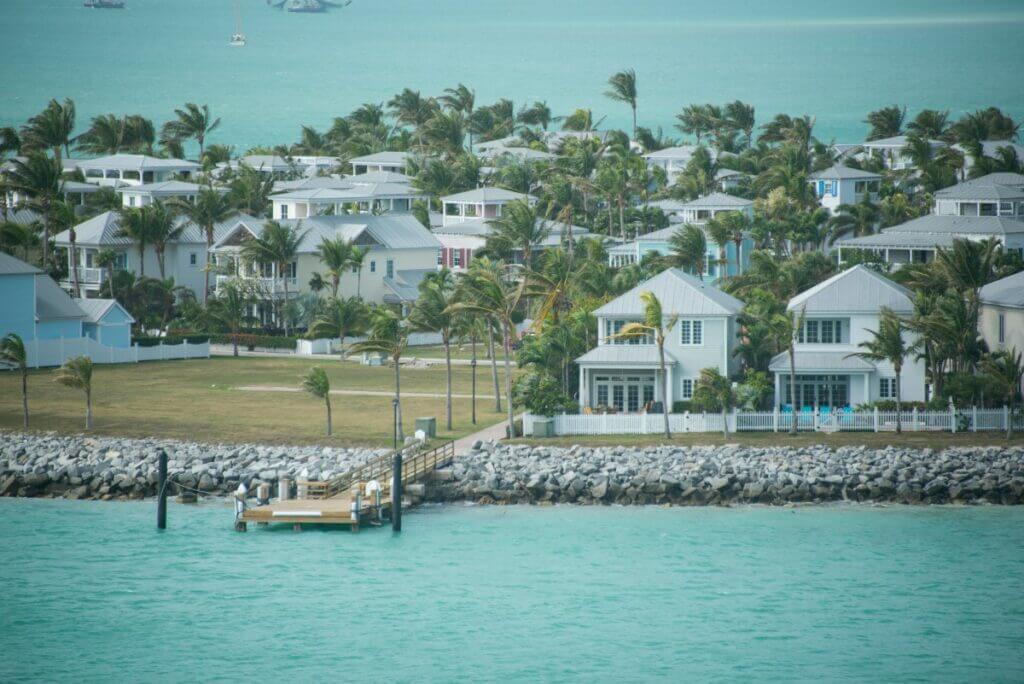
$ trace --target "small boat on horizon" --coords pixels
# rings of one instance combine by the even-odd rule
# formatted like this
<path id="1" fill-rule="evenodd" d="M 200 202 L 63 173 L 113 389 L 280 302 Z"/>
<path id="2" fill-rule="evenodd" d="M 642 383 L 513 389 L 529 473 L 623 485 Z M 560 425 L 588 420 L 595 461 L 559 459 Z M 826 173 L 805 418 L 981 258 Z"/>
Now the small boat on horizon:
<path id="1" fill-rule="evenodd" d="M 343 8 L 349 6 L 353 0 L 344 0 L 340 2 L 336 2 L 329 0 L 266 0 L 267 4 L 277 9 L 284 9 L 289 12 L 296 13 L 323 13 L 329 8 Z"/>
<path id="2" fill-rule="evenodd" d="M 90 8 L 119 9 L 123 9 L 125 5 L 123 0 L 86 0 L 83 7 Z"/>
<path id="3" fill-rule="evenodd" d="M 235 0 L 234 4 L 235 22 L 235 31 L 229 42 L 229 46 L 236 47 L 241 47 L 246 45 L 246 37 L 242 30 L 241 14 L 238 0 Z"/>

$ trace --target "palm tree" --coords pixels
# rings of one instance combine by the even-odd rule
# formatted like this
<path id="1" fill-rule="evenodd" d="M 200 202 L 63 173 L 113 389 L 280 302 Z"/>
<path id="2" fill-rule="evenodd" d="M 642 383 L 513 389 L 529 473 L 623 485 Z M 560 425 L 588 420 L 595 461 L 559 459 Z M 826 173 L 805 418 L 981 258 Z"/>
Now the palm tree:
<path id="1" fill-rule="evenodd" d="M 229 280 L 219 287 L 216 296 L 208 303 L 208 312 L 214 320 L 227 329 L 231 337 L 234 357 L 238 357 L 238 337 L 240 329 L 252 319 L 250 312 L 256 298 L 251 288 L 236 280 Z"/>
<path id="2" fill-rule="evenodd" d="M 176 120 L 169 121 L 164 125 L 162 134 L 167 139 L 180 141 L 190 139 L 195 139 L 199 146 L 199 158 L 202 159 L 205 149 L 205 140 L 208 134 L 218 127 L 221 122 L 220 117 L 212 119 L 208 105 L 199 105 L 189 102 L 184 108 L 175 110 Z"/>
<path id="3" fill-rule="evenodd" d="M 63 186 L 61 166 L 57 159 L 51 159 L 41 152 L 33 152 L 28 155 L 27 159 L 12 159 L 10 169 L 7 173 L 7 185 L 13 189 L 24 193 L 31 198 L 31 205 L 42 214 L 43 235 L 42 240 L 42 267 L 48 269 L 50 262 L 50 238 L 52 227 L 52 212 L 54 203 L 58 201 Z"/>
<path id="4" fill-rule="evenodd" d="M 871 202 L 869 195 L 865 194 L 863 199 L 855 204 L 844 204 L 837 207 L 837 213 L 828 220 L 830 238 L 834 241 L 848 234 L 858 237 L 874 234 L 880 218 L 880 212 L 879 207 Z"/>
<path id="5" fill-rule="evenodd" d="M 395 398 L 397 415 L 396 433 L 399 441 L 404 440 L 400 399 L 400 365 L 400 360 L 408 345 L 409 325 L 396 311 L 380 307 L 373 310 L 370 322 L 368 339 L 353 345 L 351 350 L 355 353 L 370 352 L 382 353 L 389 356 L 394 366 L 395 374 Z"/>
<path id="6" fill-rule="evenodd" d="M 30 118 L 21 132 L 22 147 L 36 149 L 47 149 L 52 150 L 57 167 L 62 169 L 62 152 L 67 154 L 75 124 L 75 103 L 71 100 L 66 98 L 62 104 L 53 98 L 43 111 Z"/>
<path id="7" fill-rule="evenodd" d="M 674 259 L 678 266 L 694 271 L 701 280 L 705 272 L 707 249 L 707 241 L 704 232 L 696 226 L 689 224 L 685 224 L 675 231 L 669 238 L 669 243 Z"/>
<path id="8" fill-rule="evenodd" d="M 326 268 L 326 273 L 330 279 L 332 291 L 332 297 L 337 298 L 341 278 L 345 271 L 350 266 L 353 247 L 351 242 L 341 237 L 336 238 L 324 238 L 318 248 L 318 256 Z"/>
<path id="9" fill-rule="evenodd" d="M 869 141 L 898 136 L 902 133 L 906 112 L 906 108 L 898 105 L 891 105 L 869 113 L 864 122 L 870 126 L 870 130 L 867 139 Z"/>
<path id="10" fill-rule="evenodd" d="M 453 330 L 454 316 L 449 309 L 458 301 L 453 274 L 446 268 L 426 275 L 420 285 L 420 293 L 416 303 L 409 316 L 409 322 L 417 330 L 431 332 L 439 332 L 445 352 L 446 374 L 446 430 L 452 431 L 452 386 L 451 341 Z"/>
<path id="11" fill-rule="evenodd" d="M 407 125 L 414 128 L 418 147 L 422 148 L 423 144 L 421 126 L 429 119 L 437 108 L 437 104 L 432 98 L 423 98 L 420 92 L 405 88 L 402 92 L 394 96 L 387 104 L 388 108 L 399 124 Z"/>
<path id="12" fill-rule="evenodd" d="M 790 435 L 796 436 L 798 432 L 798 413 L 796 383 L 796 366 L 795 362 L 796 356 L 795 347 L 804 325 L 806 311 L 802 307 L 799 312 L 787 312 L 774 315 L 769 320 L 769 328 L 773 331 L 773 336 L 780 340 L 785 340 L 790 364 L 790 390 L 792 410 Z"/>
<path id="13" fill-rule="evenodd" d="M 711 403 L 718 404 L 721 411 L 724 437 L 728 439 L 728 412 L 736 403 L 736 393 L 729 378 L 721 374 L 717 368 L 709 367 L 701 370 L 694 391 L 694 398 L 702 396 L 707 398 Z"/>
<path id="14" fill-rule="evenodd" d="M 446 88 L 443 95 L 437 99 L 443 106 L 451 111 L 460 113 L 463 118 L 463 124 L 471 117 L 474 111 L 475 105 L 475 91 L 460 83 L 456 88 Z M 473 143 L 472 132 L 470 129 L 469 132 L 468 148 L 472 150 Z"/>
<path id="15" fill-rule="evenodd" d="M 229 197 L 236 207 L 249 214 L 256 216 L 262 216 L 270 205 L 268 197 L 273 190 L 274 178 L 269 174 L 265 174 L 245 164 L 241 164 L 235 177 L 231 180 Z"/>
<path id="16" fill-rule="evenodd" d="M 122 209 L 120 213 L 119 224 L 116 236 L 129 238 L 137 247 L 139 255 L 139 275 L 144 277 L 145 253 L 146 247 L 152 243 L 152 232 L 151 213 L 143 211 L 147 207 Z"/>
<path id="17" fill-rule="evenodd" d="M 323 313 L 314 320 L 309 331 L 311 336 L 319 338 L 335 337 L 339 339 L 340 356 L 343 361 L 345 357 L 344 341 L 346 337 L 364 335 L 370 323 L 370 310 L 357 296 L 347 298 L 333 298 L 326 303 Z"/>
<path id="18" fill-rule="evenodd" d="M 662 381 L 664 428 L 666 439 L 671 439 L 669 417 L 672 407 L 667 405 L 668 391 L 668 374 L 666 364 L 664 347 L 668 335 L 675 327 L 679 317 L 675 315 L 665 317 L 661 303 L 653 292 L 644 291 L 639 294 L 644 306 L 644 322 L 627 323 L 620 331 L 616 337 L 629 338 L 645 337 L 653 335 L 658 348 L 659 358 L 659 365 Z"/>
<path id="19" fill-rule="evenodd" d="M 332 418 L 330 396 L 330 384 L 328 376 L 322 367 L 318 366 L 313 366 L 303 378 L 301 384 L 302 388 L 308 393 L 314 397 L 324 400 L 326 408 L 326 414 L 327 436 L 332 436 Z"/>
<path id="20" fill-rule="evenodd" d="M 627 69 L 611 76 L 608 81 L 610 88 L 604 95 L 612 100 L 629 104 L 632 110 L 633 130 L 633 136 L 635 140 L 637 133 L 637 80 L 635 70 Z"/>
<path id="21" fill-rule="evenodd" d="M 496 252 L 519 250 L 524 267 L 531 268 L 533 260 L 533 251 L 550 233 L 550 229 L 546 222 L 538 218 L 537 210 L 525 200 L 514 200 L 503 207 L 501 216 L 487 221 L 492 230 L 487 239 L 488 246 Z"/>
<path id="22" fill-rule="evenodd" d="M 23 427 L 26 431 L 29 426 L 29 412 L 27 388 L 28 369 L 27 364 L 28 359 L 27 352 L 23 339 L 15 333 L 9 333 L 0 340 L 0 363 L 17 369 L 21 375 L 21 387 L 23 411 Z"/>
<path id="23" fill-rule="evenodd" d="M 300 230 L 301 224 L 293 228 L 273 220 L 265 222 L 260 235 L 245 242 L 241 252 L 243 257 L 251 262 L 274 265 L 277 276 L 282 279 L 284 301 L 287 302 L 289 298 L 288 282 L 291 263 L 297 258 L 299 248 L 309 231 Z M 280 305 L 278 314 L 287 336 L 289 330 L 287 318 L 280 316 Z"/>
<path id="24" fill-rule="evenodd" d="M 149 240 L 155 251 L 161 280 L 165 280 L 165 259 L 166 249 L 169 244 L 179 238 L 187 226 L 185 222 L 178 220 L 173 210 L 158 200 L 154 200 L 151 204 L 144 206 L 140 210 L 147 225 Z"/>
<path id="25" fill-rule="evenodd" d="M 183 216 L 202 229 L 206 237 L 207 251 L 207 263 L 204 269 L 204 284 L 203 305 L 207 303 L 209 298 L 210 280 L 209 255 L 211 254 L 215 236 L 216 225 L 229 219 L 235 213 L 231 203 L 223 193 L 210 187 L 200 189 L 193 202 L 181 201 L 174 201 L 167 203 Z"/>
<path id="26" fill-rule="evenodd" d="M 712 127 L 712 123 L 708 117 L 708 113 L 704 105 L 687 105 L 676 117 L 678 123 L 674 125 L 676 129 L 685 134 L 695 135 L 696 143 L 700 147 L 702 136 L 710 131 Z"/>
<path id="27" fill-rule="evenodd" d="M 55 371 L 55 381 L 70 388 L 84 391 L 86 402 L 86 429 L 93 428 L 91 399 L 93 366 L 91 359 L 86 356 L 78 356 L 66 360 L 62 366 Z"/>
<path id="28" fill-rule="evenodd" d="M 896 407 L 897 418 L 896 429 L 897 433 L 902 432 L 901 413 L 902 408 L 901 397 L 901 374 L 905 359 L 912 350 L 905 342 L 903 332 L 906 326 L 902 320 L 893 310 L 886 307 L 882 307 L 879 319 L 879 327 L 877 331 L 869 331 L 872 337 L 857 345 L 866 350 L 848 355 L 874 362 L 887 362 L 892 364 L 895 373 Z"/>
<path id="29" fill-rule="evenodd" d="M 69 237 L 69 247 L 68 251 L 69 261 L 69 270 L 72 282 L 72 289 L 71 293 L 73 297 L 82 297 L 79 282 L 79 276 L 77 264 L 77 235 L 75 229 L 78 220 L 73 206 L 62 200 L 57 200 L 52 207 L 52 223 L 54 232 L 58 234 L 66 230 Z"/>
<path id="30" fill-rule="evenodd" d="M 916 117 L 906 126 L 908 133 L 915 134 L 925 139 L 935 139 L 942 138 L 948 132 L 949 124 L 949 110 L 941 111 L 930 109 L 925 109 L 918 113 Z"/>
<path id="31" fill-rule="evenodd" d="M 737 100 L 725 105 L 725 114 L 727 123 L 732 130 L 738 131 L 743 133 L 745 137 L 746 147 L 750 148 L 752 144 L 752 136 L 756 123 L 754 107 L 739 100 Z"/>
<path id="32" fill-rule="evenodd" d="M 515 320 L 524 298 L 530 294 L 529 277 L 518 278 L 511 267 L 495 264 L 485 257 L 474 260 L 464 280 L 463 299 L 449 307 L 449 313 L 465 312 L 475 313 L 490 317 L 500 326 L 504 350 L 505 384 L 509 433 L 510 438 L 516 436 L 512 398 L 511 369 L 512 344 L 515 336 Z"/>
<path id="33" fill-rule="evenodd" d="M 531 126 L 540 126 L 542 130 L 547 131 L 550 124 L 561 120 L 561 117 L 554 117 L 550 108 L 545 101 L 536 101 L 531 105 L 521 110 L 517 116 L 517 120 L 521 123 Z"/>
<path id="34" fill-rule="evenodd" d="M 721 269 L 720 274 L 724 276 L 728 276 L 728 271 L 727 246 L 732 236 L 732 232 L 730 226 L 725 223 L 723 215 L 717 215 L 709 219 L 705 226 L 704 230 L 708 238 L 718 246 L 718 264 Z"/>
<path id="35" fill-rule="evenodd" d="M 113 114 L 105 114 L 93 117 L 88 130 L 76 138 L 76 145 L 79 150 L 88 154 L 103 155 L 111 155 L 116 154 L 126 147 L 127 127 L 127 119 Z"/>
<path id="36" fill-rule="evenodd" d="M 369 253 L 369 248 L 362 248 L 357 246 L 353 246 L 350 254 L 349 261 L 350 265 L 357 275 L 357 290 L 356 297 L 361 299 L 361 277 L 366 257 Z"/>
<path id="37" fill-rule="evenodd" d="M 983 358 L 981 364 L 981 369 L 992 381 L 996 386 L 1001 388 L 1003 392 L 1003 397 L 1007 404 L 1009 411 L 1006 428 L 1006 437 L 1008 441 L 1012 436 L 1012 428 L 1015 415 L 1014 410 L 1016 396 L 1021 392 L 1022 382 L 1024 378 L 1024 360 L 1021 353 L 1014 348 L 999 350 Z"/>

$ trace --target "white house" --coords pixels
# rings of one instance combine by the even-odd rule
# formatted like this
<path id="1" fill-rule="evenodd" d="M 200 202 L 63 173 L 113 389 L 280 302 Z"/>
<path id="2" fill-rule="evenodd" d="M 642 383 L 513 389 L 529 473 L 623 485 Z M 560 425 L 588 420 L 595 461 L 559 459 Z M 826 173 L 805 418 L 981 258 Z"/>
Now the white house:
<path id="1" fill-rule="evenodd" d="M 1007 349 L 1024 353 L 1024 270 L 986 285 L 980 289 L 979 298 L 981 302 L 979 320 L 979 331 L 991 351 Z"/>
<path id="2" fill-rule="evenodd" d="M 503 207 L 508 203 L 519 200 L 526 200 L 530 206 L 535 206 L 538 200 L 534 196 L 493 187 L 483 187 L 439 198 L 442 204 L 442 226 L 446 227 L 452 224 L 478 218 L 491 219 L 501 217 Z"/>
<path id="3" fill-rule="evenodd" d="M 386 151 L 353 158 L 349 160 L 354 176 L 375 171 L 400 173 L 405 175 L 411 154 L 403 151 Z"/>
<path id="4" fill-rule="evenodd" d="M 931 214 L 885 229 L 875 235 L 840 240 L 834 245 L 839 251 L 839 264 L 843 263 L 845 253 L 852 249 L 873 252 L 892 268 L 897 268 L 903 264 L 916 262 L 927 263 L 933 259 L 938 248 L 950 248 L 957 239 L 981 241 L 991 238 L 997 239 L 1005 249 L 1014 250 L 1024 255 L 1024 220 L 993 216 L 964 216 Z"/>
<path id="5" fill-rule="evenodd" d="M 130 271 L 137 276 L 160 277 L 156 252 L 152 245 L 146 245 L 141 258 L 136 244 L 128 237 L 119 235 L 120 216 L 118 212 L 108 211 L 75 226 L 79 285 L 84 295 L 89 298 L 95 297 L 109 273 L 97 263 L 97 255 L 104 250 L 111 250 L 116 256 L 112 269 Z M 165 277 L 174 279 L 176 284 L 190 288 L 199 299 L 203 296 L 206 278 L 204 269 L 207 262 L 206 236 L 202 229 L 180 216 L 177 221 L 188 224 L 182 234 L 168 245 L 165 254 Z M 262 226 L 263 220 L 240 214 L 215 226 L 214 237 L 219 238 L 241 222 L 254 226 Z M 55 236 L 54 244 L 68 251 L 68 274 L 71 272 L 70 237 L 69 230 Z M 71 289 L 73 285 L 70 275 L 60 285 L 66 289 Z"/>
<path id="6" fill-rule="evenodd" d="M 118 191 L 122 196 L 122 207 L 140 207 L 150 205 L 154 200 L 165 201 L 173 198 L 193 202 L 203 186 L 193 183 L 174 180 L 138 185 L 120 187 Z M 221 192 L 226 192 L 226 189 L 220 189 Z"/>
<path id="7" fill-rule="evenodd" d="M 979 216 L 998 216 L 1024 219 L 1024 175 L 1012 173 L 993 173 L 939 190 L 934 193 L 935 204 L 934 213 L 940 215 Z"/>
<path id="8" fill-rule="evenodd" d="M 715 174 L 715 178 L 717 186 L 720 191 L 725 192 L 739 187 L 745 179 L 750 178 L 749 174 L 732 169 L 720 168 Z"/>
<path id="9" fill-rule="evenodd" d="M 715 192 L 708 195 L 682 204 L 678 213 L 683 223 L 701 224 L 721 213 L 735 211 L 742 213 L 749 217 L 753 217 L 753 201 L 721 192 Z"/>
<path id="10" fill-rule="evenodd" d="M 672 253 L 671 240 L 672 234 L 681 229 L 680 224 L 671 226 L 638 236 L 633 240 L 621 243 L 608 248 L 608 262 L 610 266 L 621 267 L 640 263 L 650 252 L 664 257 Z M 753 240 L 746 234 L 741 242 L 739 250 L 733 241 L 724 245 L 725 259 L 724 265 L 719 261 L 721 250 L 718 244 L 705 233 L 706 249 L 704 271 L 704 281 L 713 283 L 723 276 L 734 276 L 743 271 L 749 264 L 749 257 L 754 248 Z M 703 230 L 703 224 L 698 223 L 694 225 Z"/>
<path id="11" fill-rule="evenodd" d="M 145 155 L 121 153 L 89 160 L 76 160 L 77 166 L 83 173 L 87 182 L 105 186 L 117 187 L 121 185 L 140 185 L 164 182 L 172 179 L 177 175 L 187 177 L 201 169 L 199 164 L 186 160 L 157 158 Z"/>
<path id="12" fill-rule="evenodd" d="M 271 195 L 272 214 L 275 219 L 299 219 L 326 214 L 386 212 L 409 212 L 415 200 L 425 200 L 429 197 L 406 183 L 372 183 L 364 184 L 345 179 L 351 186 L 346 189 L 335 189 L 325 187 L 297 190 Z"/>
<path id="13" fill-rule="evenodd" d="M 913 314 L 913 293 L 863 265 L 857 265 L 793 297 L 786 308 L 791 312 L 804 315 L 804 322 L 795 344 L 796 400 L 792 399 L 790 385 L 790 364 L 788 352 L 781 353 L 771 360 L 769 370 L 775 374 L 775 403 L 781 408 L 796 406 L 797 411 L 826 407 L 835 409 L 855 406 L 881 400 L 895 399 L 895 371 L 890 363 L 870 361 L 852 355 L 864 350 L 858 344 L 873 339 L 872 332 L 878 330 L 881 310 L 885 306 L 903 317 Z M 902 399 L 906 401 L 926 401 L 925 364 L 910 353 L 904 363 L 901 375 Z"/>
<path id="14" fill-rule="evenodd" d="M 979 142 L 977 150 L 980 150 L 981 156 L 990 159 L 997 159 L 1001 154 L 1005 154 L 1004 148 L 1014 154 L 1018 160 L 1024 162 L 1024 145 L 1008 140 L 988 140 Z M 969 146 L 958 143 L 951 146 L 964 156 L 963 172 L 965 177 L 975 165 L 976 160 Z"/>
<path id="15" fill-rule="evenodd" d="M 733 376 L 739 369 L 734 353 L 738 338 L 737 316 L 744 305 L 739 300 L 677 269 L 668 269 L 594 311 L 598 321 L 598 346 L 575 360 L 580 369 L 579 400 L 581 408 L 612 407 L 619 411 L 636 412 L 650 406 L 652 402 L 662 402 L 671 410 L 675 402 L 691 400 L 702 368 L 714 368 L 726 376 Z M 652 292 L 660 302 L 666 317 L 678 315 L 680 319 L 668 333 L 665 348 L 668 394 L 663 396 L 658 348 L 652 336 L 637 338 L 614 338 L 627 323 L 643 321 L 644 307 L 640 294 L 646 291 Z"/>
<path id="16" fill-rule="evenodd" d="M 660 168 L 664 170 L 670 185 L 674 183 L 677 176 L 684 171 L 695 153 L 700 147 L 696 145 L 680 145 L 657 150 L 643 155 L 649 169 Z M 713 161 L 716 157 L 716 151 L 710 148 L 705 148 Z"/>
<path id="17" fill-rule="evenodd" d="M 305 219 L 283 219 L 283 223 L 305 233 L 296 260 L 291 263 L 286 274 L 279 274 L 275 264 L 246 263 L 241 254 L 245 242 L 260 234 L 263 225 L 247 222 L 239 223 L 216 242 L 213 251 L 215 260 L 222 273 L 215 278 L 218 287 L 230 280 L 240 278 L 260 286 L 268 301 L 284 297 L 284 280 L 288 282 L 289 297 L 311 291 L 309 285 L 314 273 L 322 273 L 324 269 L 317 252 L 323 240 L 340 238 L 368 251 L 362 269 L 345 273 L 340 281 L 339 295 L 349 296 L 358 295 L 369 303 L 380 304 L 396 301 L 395 288 L 410 280 L 415 280 L 415 271 L 436 271 L 440 246 L 439 241 L 409 213 L 379 215 L 360 214 L 315 216 Z M 256 312 L 264 322 L 271 322 L 273 314 L 271 306 L 261 306 Z"/>
<path id="18" fill-rule="evenodd" d="M 894 170 L 901 170 L 913 168 L 913 162 L 907 151 L 908 147 L 908 136 L 903 135 L 863 142 L 862 147 L 866 156 L 880 158 L 886 168 Z M 933 152 L 945 146 L 944 142 L 937 140 L 928 140 Z"/>
<path id="19" fill-rule="evenodd" d="M 469 266 L 476 252 L 485 246 L 487 238 L 492 232 L 491 219 L 475 218 L 434 228 L 433 233 L 440 242 L 442 247 L 438 257 L 438 266 L 444 266 L 455 272 L 465 271 Z M 536 223 L 547 231 L 547 235 L 535 248 L 536 252 L 562 246 L 569 238 L 570 234 L 574 242 L 594 236 L 587 229 L 579 226 L 570 226 L 566 223 L 537 218 Z M 515 263 L 520 263 L 522 254 L 517 250 L 513 257 Z"/>
<path id="20" fill-rule="evenodd" d="M 856 204 L 867 198 L 872 202 L 878 202 L 882 175 L 837 164 L 811 174 L 807 178 L 821 206 L 835 214 L 839 206 Z"/>

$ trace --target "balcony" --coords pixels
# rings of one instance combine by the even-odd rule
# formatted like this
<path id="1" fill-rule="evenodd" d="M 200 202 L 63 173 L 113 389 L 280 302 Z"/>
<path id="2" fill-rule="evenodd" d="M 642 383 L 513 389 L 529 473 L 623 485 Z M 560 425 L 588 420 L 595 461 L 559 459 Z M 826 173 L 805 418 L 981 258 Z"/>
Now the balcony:
<path id="1" fill-rule="evenodd" d="M 78 282 L 81 287 L 92 289 L 98 289 L 105 279 L 105 273 L 106 269 L 90 267 L 77 267 L 78 278 Z M 69 287 L 73 285 L 73 278 L 71 273 L 69 273 L 62 284 Z"/>
<path id="2" fill-rule="evenodd" d="M 282 279 L 248 275 L 244 276 L 240 275 L 216 275 L 215 287 L 219 289 L 224 284 L 230 281 L 238 281 L 254 287 L 269 296 L 283 296 L 285 291 L 284 284 L 284 280 L 287 280 L 288 290 L 290 296 L 298 293 L 298 285 L 297 278 L 292 278 Z"/>

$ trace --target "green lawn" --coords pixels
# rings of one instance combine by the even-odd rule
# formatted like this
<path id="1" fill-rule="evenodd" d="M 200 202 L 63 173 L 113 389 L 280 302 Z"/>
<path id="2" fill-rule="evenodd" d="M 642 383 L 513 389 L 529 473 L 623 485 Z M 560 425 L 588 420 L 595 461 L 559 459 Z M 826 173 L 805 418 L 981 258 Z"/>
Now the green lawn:
<path id="1" fill-rule="evenodd" d="M 882 448 L 888 445 L 938 449 L 957 446 L 1007 445 L 1004 432 L 960 433 L 956 434 L 927 432 L 897 434 L 893 433 L 852 432 L 828 434 L 824 433 L 802 432 L 793 438 L 785 433 L 745 433 L 730 434 L 727 440 L 719 433 L 691 433 L 675 434 L 671 440 L 666 440 L 663 435 L 629 435 L 573 436 L 544 439 L 520 439 L 515 442 L 551 446 L 569 446 L 573 445 L 596 446 L 652 446 L 668 444 L 683 446 L 738 444 L 754 446 L 796 446 L 823 445 L 835 447 L 864 445 L 870 447 Z M 1024 445 L 1024 436 L 1015 434 L 1010 444 Z"/>
<path id="2" fill-rule="evenodd" d="M 325 437 L 323 403 L 303 393 L 241 391 L 233 388 L 249 385 L 298 386 L 299 378 L 314 362 L 289 358 L 217 357 L 206 360 L 176 361 L 95 366 L 94 376 L 94 433 L 130 436 L 160 436 L 208 442 L 257 442 L 287 444 L 390 445 L 392 404 L 390 396 L 333 396 L 334 437 Z M 500 421 L 503 416 L 494 412 L 489 368 L 478 368 L 478 426 L 470 424 L 470 399 L 453 400 L 453 431 L 444 431 L 444 398 L 405 397 L 402 403 L 404 428 L 411 434 L 416 416 L 436 416 L 441 438 L 456 438 Z M 53 370 L 43 370 L 30 373 L 29 394 L 32 429 L 81 432 L 84 424 L 84 399 L 82 394 L 53 383 Z M 362 366 L 351 362 L 319 361 L 330 377 L 332 389 L 393 390 L 394 373 L 392 368 Z M 15 373 L 1 372 L 0 377 L 0 428 L 21 428 L 20 380 Z M 435 368 L 401 368 L 403 391 L 444 393 L 445 371 L 443 366 Z M 470 368 L 457 367 L 453 369 L 453 393 L 470 393 Z"/>
<path id="3" fill-rule="evenodd" d="M 411 357 L 438 359 L 444 359 L 444 347 L 440 345 L 429 345 L 423 346 L 407 347 L 406 356 Z M 468 360 L 472 359 L 471 345 L 467 343 L 464 345 L 459 345 L 453 344 L 451 348 L 451 355 L 452 359 L 461 359 Z M 477 348 L 477 353 L 478 363 L 482 366 L 490 361 L 486 359 L 486 344 L 478 341 Z M 499 343 L 497 351 L 499 358 L 499 365 L 502 361 Z"/>

